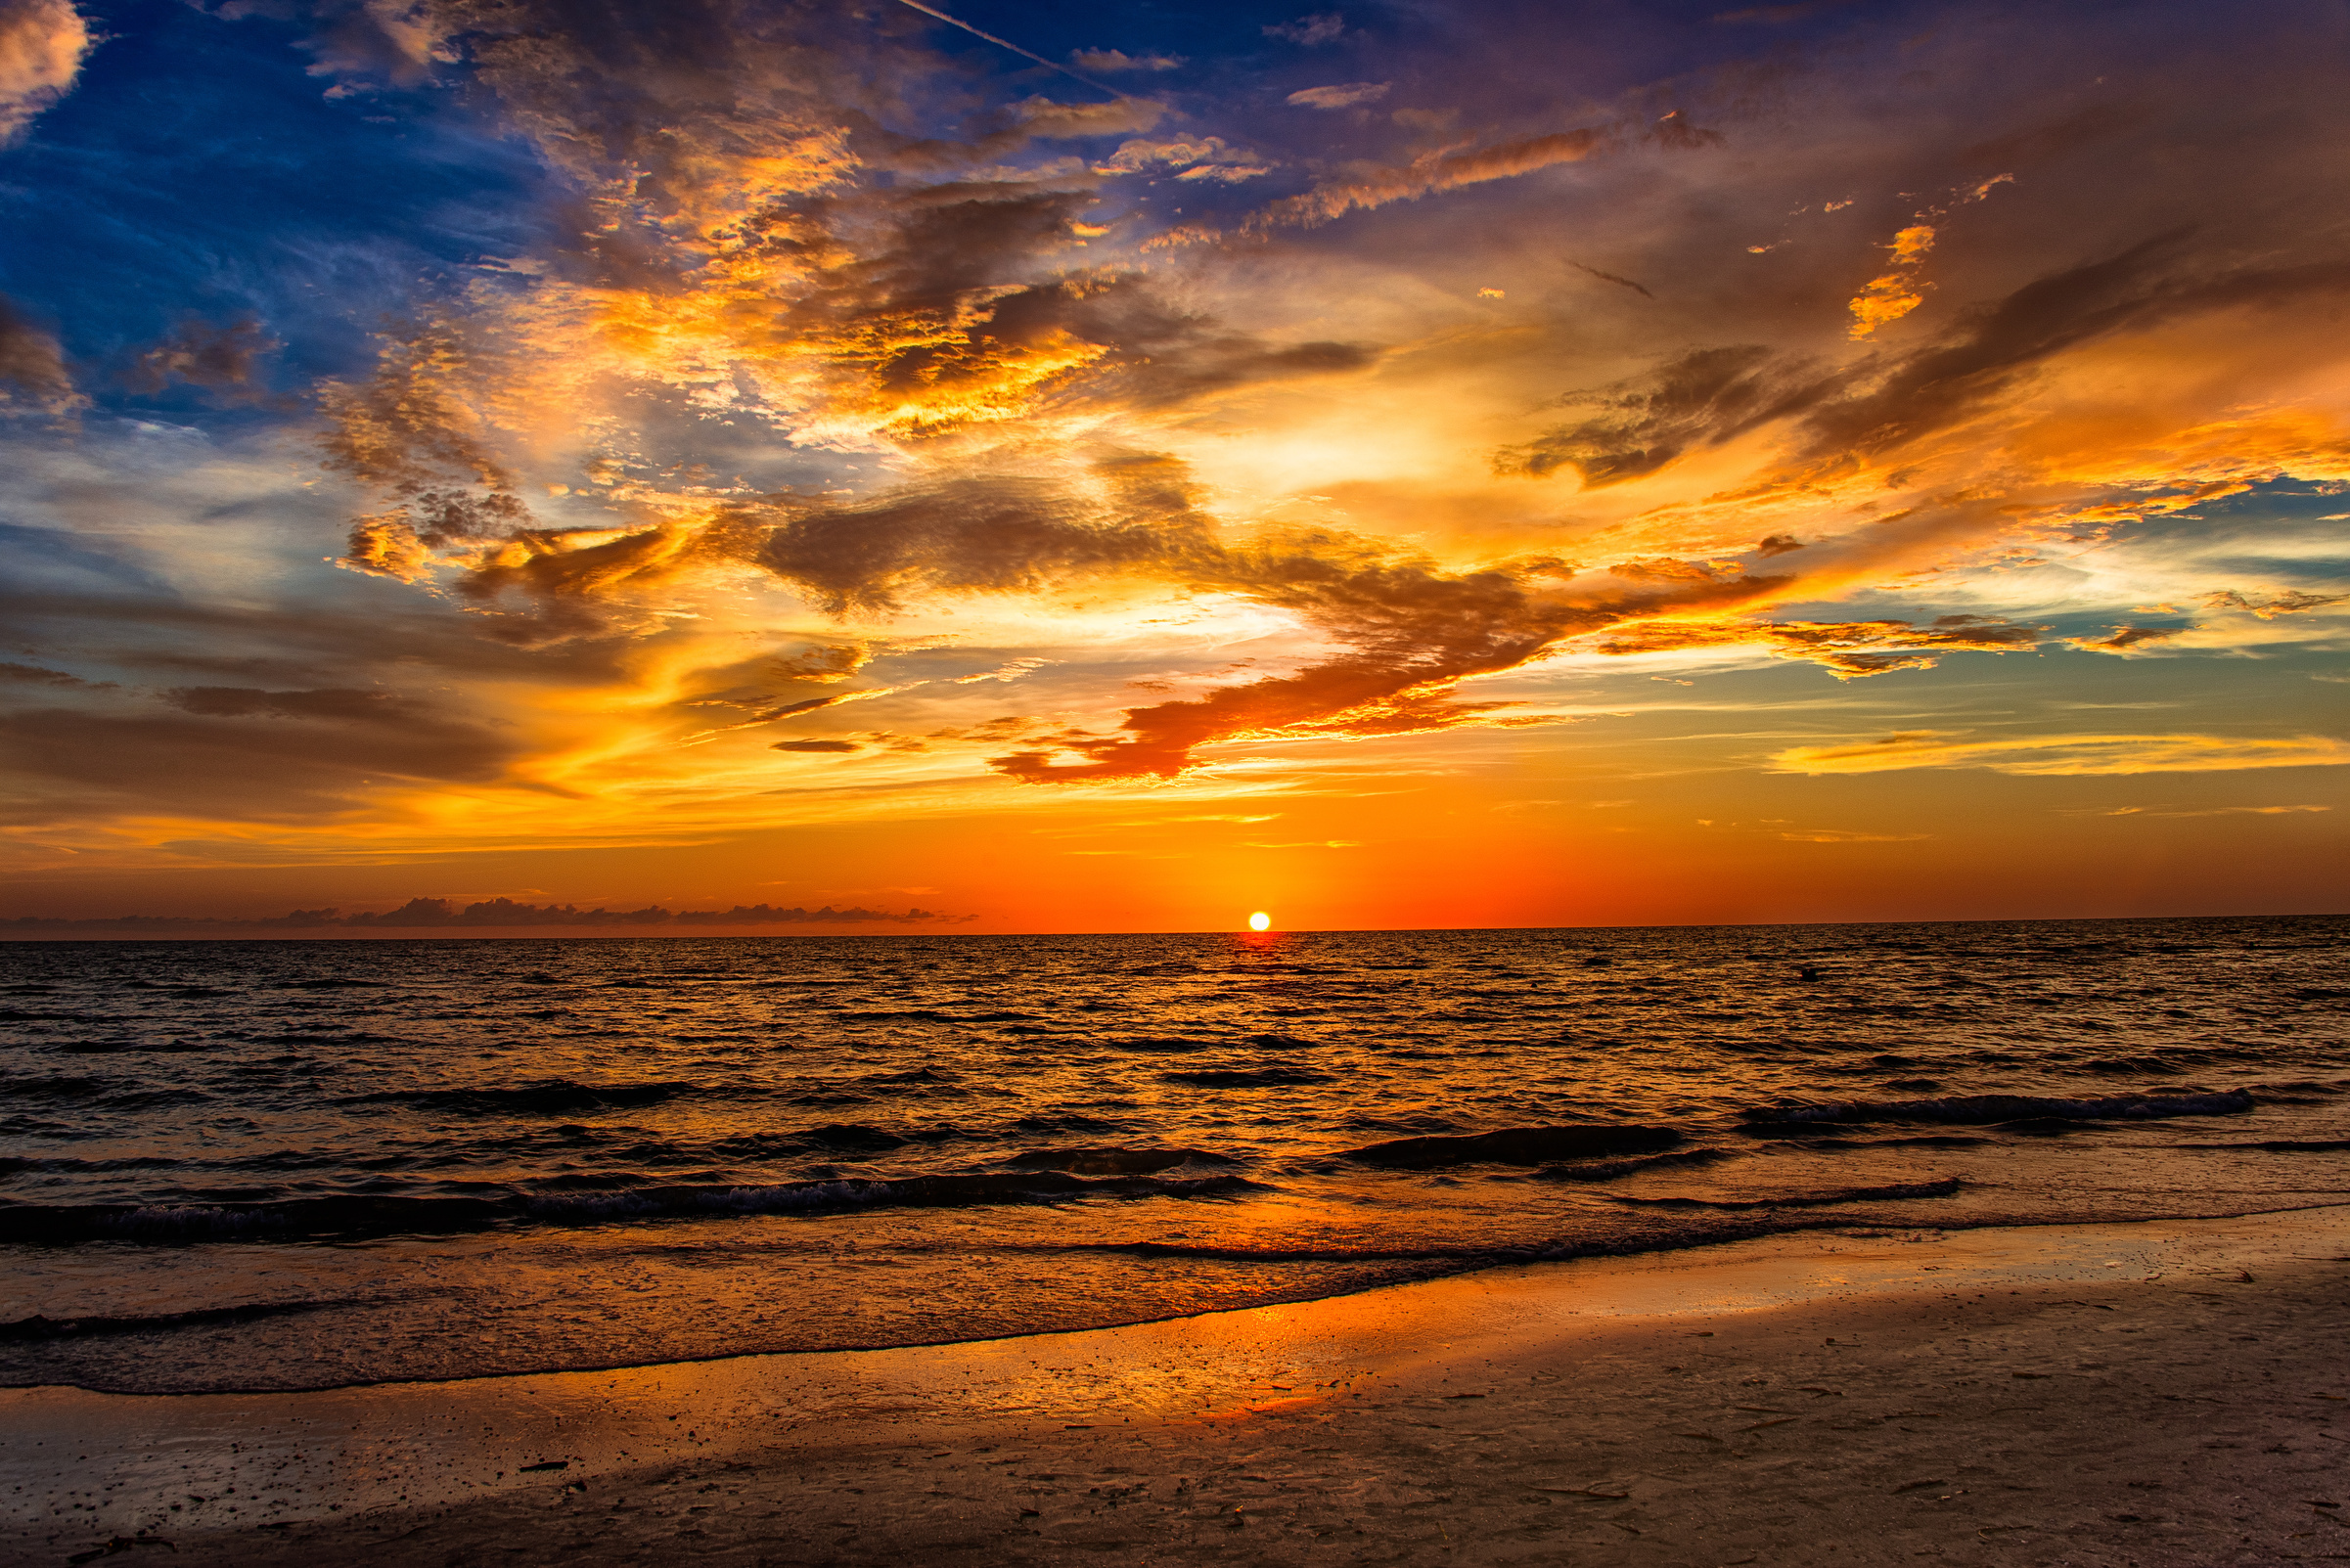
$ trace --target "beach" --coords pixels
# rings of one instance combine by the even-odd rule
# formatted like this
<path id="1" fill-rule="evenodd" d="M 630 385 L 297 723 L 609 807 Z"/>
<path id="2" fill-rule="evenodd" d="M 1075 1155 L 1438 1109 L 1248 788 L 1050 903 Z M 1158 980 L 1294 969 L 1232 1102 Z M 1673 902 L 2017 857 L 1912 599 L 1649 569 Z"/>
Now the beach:
<path id="1" fill-rule="evenodd" d="M 120 1396 L 46 1387 L 0 1393 L 12 1564 L 110 1557 L 187 1564 L 349 1561 L 385 1564 L 1216 1561 L 1411 1561 L 1719 1564 L 1834 1561 L 2154 1565 L 2350 1559 L 2341 1448 L 2350 1438 L 2350 1206 L 2238 1218 L 1959 1232 L 1813 1232 L 1651 1256 L 1522 1266 L 1311 1302 L 1109 1329 L 928 1347 L 758 1357 L 620 1370 L 260 1395 Z"/>

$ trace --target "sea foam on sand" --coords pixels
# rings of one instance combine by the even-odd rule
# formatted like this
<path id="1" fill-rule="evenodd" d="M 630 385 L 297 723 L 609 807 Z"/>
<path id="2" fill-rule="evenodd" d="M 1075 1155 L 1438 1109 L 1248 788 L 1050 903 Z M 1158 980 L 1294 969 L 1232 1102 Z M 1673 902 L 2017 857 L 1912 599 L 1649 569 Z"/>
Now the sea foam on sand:
<path id="1" fill-rule="evenodd" d="M 1324 1562 L 1843 1563 L 2261 1564 L 2350 1555 L 2350 1207 L 2233 1219 L 1941 1232 L 1800 1233 L 1665 1255 L 1528 1266 L 1325 1300 L 1105 1330 L 922 1348 L 760 1357 L 622 1370 L 270 1395 L 109 1396 L 56 1388 L 0 1392 L 0 1501 L 10 1562 L 54 1563 L 168 1540 L 173 1563 Z"/>

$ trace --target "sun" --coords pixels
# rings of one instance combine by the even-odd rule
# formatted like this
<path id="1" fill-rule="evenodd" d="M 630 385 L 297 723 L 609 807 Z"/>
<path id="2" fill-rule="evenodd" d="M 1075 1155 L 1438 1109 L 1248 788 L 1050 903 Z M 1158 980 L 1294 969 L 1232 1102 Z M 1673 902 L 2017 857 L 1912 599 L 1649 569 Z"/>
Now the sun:
<path id="1" fill-rule="evenodd" d="M 1267 930 L 1271 923 L 1271 917 L 1267 913 L 1259 911 L 1251 914 L 1246 920 L 1250 930 L 1261 932 Z"/>

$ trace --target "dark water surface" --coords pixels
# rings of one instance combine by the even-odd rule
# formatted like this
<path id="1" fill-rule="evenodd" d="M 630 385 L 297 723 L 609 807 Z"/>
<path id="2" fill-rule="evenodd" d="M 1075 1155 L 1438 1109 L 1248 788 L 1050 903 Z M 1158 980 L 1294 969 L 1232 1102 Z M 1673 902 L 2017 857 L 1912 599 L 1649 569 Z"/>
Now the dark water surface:
<path id="1" fill-rule="evenodd" d="M 17 944 L 0 950 L 0 1382 L 129 1390 L 277 1389 L 965 1338 L 1096 1325 L 1339 1292 L 1511 1260 L 1652 1249 L 1811 1226 L 1889 1230 L 2231 1213 L 2350 1200 L 2350 918 L 2242 919 L 1784 927 L 1152 936 Z"/>

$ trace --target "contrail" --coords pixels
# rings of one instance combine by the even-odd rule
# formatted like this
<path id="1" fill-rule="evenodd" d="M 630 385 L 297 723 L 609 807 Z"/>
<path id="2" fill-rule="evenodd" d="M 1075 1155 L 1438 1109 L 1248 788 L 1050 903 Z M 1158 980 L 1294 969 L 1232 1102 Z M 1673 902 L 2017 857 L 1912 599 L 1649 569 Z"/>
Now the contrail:
<path id="1" fill-rule="evenodd" d="M 1115 98 L 1123 96 L 1118 90 L 1094 80 L 1055 62 L 961 21 L 917 0 L 900 0 L 913 9 L 971 33 L 986 41 L 1013 52 Z"/>

